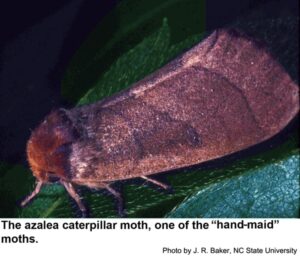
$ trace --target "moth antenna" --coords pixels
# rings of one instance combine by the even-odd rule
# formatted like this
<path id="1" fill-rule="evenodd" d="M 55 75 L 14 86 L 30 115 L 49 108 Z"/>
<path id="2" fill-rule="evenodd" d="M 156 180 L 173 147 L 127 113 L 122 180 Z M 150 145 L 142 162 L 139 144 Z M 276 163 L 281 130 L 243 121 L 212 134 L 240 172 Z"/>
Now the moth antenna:
<path id="1" fill-rule="evenodd" d="M 109 191 L 117 200 L 118 204 L 117 202 L 118 206 L 117 206 L 118 208 L 118 212 L 119 216 L 124 217 L 125 215 L 123 203 L 123 199 L 120 193 L 118 192 L 109 185 L 107 185 L 109 184 L 105 185 L 105 189 Z"/>
<path id="2" fill-rule="evenodd" d="M 30 195 L 29 195 L 22 201 L 20 205 L 22 206 L 20 207 L 25 207 L 40 191 L 43 185 L 43 182 L 42 181 L 38 181 L 35 188 Z"/>
<path id="3" fill-rule="evenodd" d="M 61 183 L 65 188 L 69 195 L 74 199 L 78 206 L 82 214 L 82 217 L 87 217 L 87 210 L 81 199 L 79 195 L 76 191 L 72 183 L 68 182 L 62 180 Z"/>
<path id="4" fill-rule="evenodd" d="M 166 190 L 168 190 L 170 188 L 169 185 L 163 183 L 159 181 L 152 178 L 150 178 L 146 176 L 140 176 L 141 178 L 158 186 Z"/>

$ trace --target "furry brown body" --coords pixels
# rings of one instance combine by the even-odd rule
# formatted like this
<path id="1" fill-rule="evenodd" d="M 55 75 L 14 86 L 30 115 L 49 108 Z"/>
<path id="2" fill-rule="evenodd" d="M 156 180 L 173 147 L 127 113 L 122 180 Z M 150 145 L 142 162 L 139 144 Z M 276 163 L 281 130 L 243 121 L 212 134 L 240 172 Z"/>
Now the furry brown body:
<path id="1" fill-rule="evenodd" d="M 299 101 L 298 88 L 280 64 L 275 61 L 264 47 L 239 32 L 230 30 L 219 30 L 210 35 L 207 39 L 156 72 L 115 96 L 96 103 L 67 110 L 61 109 L 50 114 L 45 120 L 32 134 L 27 147 L 28 159 L 34 174 L 39 182 L 39 186 L 53 178 L 59 179 L 79 205 L 82 211 L 86 211 L 73 188 L 73 184 L 84 185 L 93 188 L 105 187 L 118 197 L 118 193 L 108 186 L 113 181 L 137 177 L 142 177 L 164 187 L 164 185 L 148 177 L 149 175 L 192 165 L 227 155 L 244 149 L 266 140 L 278 133 L 295 117 L 299 110 Z M 35 191 L 24 203 L 25 204 L 36 195 Z"/>

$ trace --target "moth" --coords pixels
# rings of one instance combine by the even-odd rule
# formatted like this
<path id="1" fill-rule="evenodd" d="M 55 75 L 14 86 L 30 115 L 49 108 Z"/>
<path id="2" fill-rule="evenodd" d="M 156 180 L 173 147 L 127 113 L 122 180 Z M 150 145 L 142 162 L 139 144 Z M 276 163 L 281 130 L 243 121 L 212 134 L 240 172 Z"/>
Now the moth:
<path id="1" fill-rule="evenodd" d="M 84 216 L 87 210 L 75 188 L 76 184 L 96 189 L 105 188 L 121 202 L 121 194 L 111 187 L 112 182 L 139 177 L 164 188 L 168 186 L 150 177 L 151 175 L 197 164 L 225 156 L 250 147 L 271 138 L 287 126 L 299 111 L 299 96 L 298 87 L 284 69 L 263 45 L 240 31 L 233 29 L 218 29 L 204 40 L 165 66 L 123 91 L 113 96 L 92 104 L 76 107 L 69 110 L 61 108 L 50 113 L 40 125 L 33 131 L 27 144 L 27 155 L 29 164 L 37 183 L 35 189 L 20 205 L 25 206 L 39 193 L 42 186 L 47 183 L 57 182 L 63 185 L 70 196 L 75 200 Z"/>

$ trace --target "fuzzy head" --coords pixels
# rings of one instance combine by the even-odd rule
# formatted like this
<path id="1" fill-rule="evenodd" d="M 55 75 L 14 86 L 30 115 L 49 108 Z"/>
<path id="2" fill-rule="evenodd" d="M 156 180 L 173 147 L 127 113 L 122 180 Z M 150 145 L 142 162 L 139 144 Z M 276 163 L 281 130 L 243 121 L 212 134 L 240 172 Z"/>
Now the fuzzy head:
<path id="1" fill-rule="evenodd" d="M 71 149 L 71 144 L 78 136 L 78 134 L 67 114 L 67 111 L 63 109 L 58 109 L 58 110 L 51 112 L 45 119 L 32 133 L 27 145 L 27 158 L 34 176 L 40 181 L 47 182 L 52 182 L 62 178 L 67 178 L 69 175 L 69 157 Z"/>

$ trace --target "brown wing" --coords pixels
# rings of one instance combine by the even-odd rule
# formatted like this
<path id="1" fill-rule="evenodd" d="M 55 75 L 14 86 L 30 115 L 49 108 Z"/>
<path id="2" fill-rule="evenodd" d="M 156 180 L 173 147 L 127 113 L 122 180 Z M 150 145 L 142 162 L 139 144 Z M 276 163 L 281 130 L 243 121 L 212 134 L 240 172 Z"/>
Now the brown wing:
<path id="1" fill-rule="evenodd" d="M 284 128 L 297 113 L 299 109 L 298 88 L 281 66 L 271 56 L 267 50 L 252 40 L 238 32 L 234 31 L 221 30 L 214 33 L 204 41 L 161 69 L 115 97 L 109 98 L 103 102 L 81 108 L 91 114 L 86 121 L 89 133 L 88 137 L 93 143 L 93 150 L 99 147 L 98 155 L 91 168 L 79 172 L 78 179 L 109 181 L 152 174 L 176 168 L 188 166 L 227 155 L 254 145 L 271 137 Z M 85 141 L 74 144 L 74 148 L 77 152 L 73 167 L 88 163 L 89 151 Z M 74 109 L 74 113 L 79 111 Z"/>

